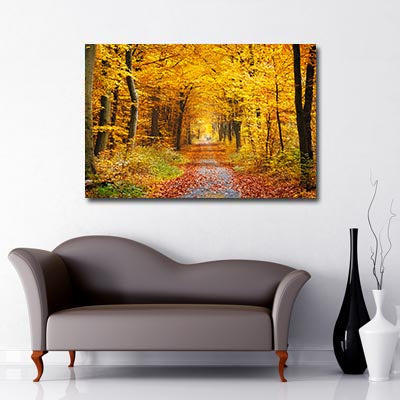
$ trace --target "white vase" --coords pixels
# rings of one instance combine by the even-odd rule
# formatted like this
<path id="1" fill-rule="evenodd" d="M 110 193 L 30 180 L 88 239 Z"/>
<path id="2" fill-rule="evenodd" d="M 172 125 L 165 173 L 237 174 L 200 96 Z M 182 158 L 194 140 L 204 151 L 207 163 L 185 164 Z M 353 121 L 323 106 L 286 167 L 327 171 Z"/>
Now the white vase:
<path id="1" fill-rule="evenodd" d="M 376 313 L 373 319 L 365 325 L 361 327 L 359 331 L 368 369 L 370 381 L 385 381 L 389 379 L 390 370 L 398 337 L 398 332 L 395 326 L 384 317 L 382 310 L 382 306 L 384 298 L 384 290 L 373 290 L 373 294 L 376 306 Z"/>
<path id="2" fill-rule="evenodd" d="M 395 305 L 397 317 L 397 322 L 396 326 L 398 333 L 398 337 L 397 344 L 394 355 L 392 366 L 392 373 L 396 374 L 400 374 L 400 305 L 397 305 L 396 307 Z"/>

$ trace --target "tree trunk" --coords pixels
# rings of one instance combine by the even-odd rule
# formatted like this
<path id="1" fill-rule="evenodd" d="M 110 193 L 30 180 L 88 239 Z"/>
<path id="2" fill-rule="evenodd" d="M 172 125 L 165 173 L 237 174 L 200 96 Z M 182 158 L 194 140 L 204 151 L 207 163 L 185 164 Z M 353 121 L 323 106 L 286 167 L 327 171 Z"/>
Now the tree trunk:
<path id="1" fill-rule="evenodd" d="M 236 151 L 239 151 L 241 147 L 241 122 L 239 121 L 233 121 L 233 130 L 235 135 L 236 143 Z"/>
<path id="2" fill-rule="evenodd" d="M 175 131 L 175 121 L 176 123 L 174 116 L 175 113 L 173 107 L 169 104 L 167 105 L 162 107 L 163 113 L 162 119 L 165 120 L 165 126 L 164 124 L 167 134 L 167 136 L 173 137 L 173 135 Z"/>
<path id="3" fill-rule="evenodd" d="M 178 121 L 177 125 L 176 138 L 176 143 L 175 148 L 176 150 L 180 150 L 181 146 L 181 137 L 182 131 L 183 119 L 185 108 L 187 98 L 184 98 L 184 93 L 180 92 L 179 108 Z"/>
<path id="4" fill-rule="evenodd" d="M 128 136 L 129 146 L 134 147 L 134 140 L 136 133 L 137 128 L 138 110 L 138 95 L 135 86 L 134 80 L 132 74 L 132 49 L 126 50 L 126 64 L 129 74 L 126 78 L 127 83 L 130 96 L 132 104 L 131 103 L 130 112 L 129 129 Z"/>
<path id="5" fill-rule="evenodd" d="M 226 142 L 227 134 L 227 128 L 226 124 L 228 124 L 224 121 L 223 123 L 222 121 L 222 128 L 223 140 L 224 144 Z"/>
<path id="6" fill-rule="evenodd" d="M 181 145 L 182 127 L 183 123 L 183 119 L 187 102 L 189 98 L 191 91 L 193 87 L 191 86 L 185 88 L 189 90 L 180 92 L 179 99 L 180 97 L 179 104 L 179 110 L 177 127 L 176 134 L 176 140 L 175 149 L 180 151 Z"/>
<path id="7" fill-rule="evenodd" d="M 85 178 L 88 179 L 92 174 L 96 173 L 94 162 L 93 135 L 93 114 L 92 103 L 93 81 L 93 74 L 96 50 L 96 45 L 90 44 L 85 46 Z"/>
<path id="8" fill-rule="evenodd" d="M 112 91 L 111 110 L 111 125 L 114 126 L 116 125 L 117 116 L 119 101 L 119 82 L 118 85 L 117 83 Z M 118 46 L 114 48 L 115 55 L 119 58 L 120 58 L 119 50 L 119 46 Z M 113 142 L 113 138 L 111 134 L 110 140 Z"/>
<path id="9" fill-rule="evenodd" d="M 219 114 L 218 118 L 217 127 L 218 127 L 218 131 L 219 141 L 222 141 L 223 137 L 222 120 L 222 118 Z"/>
<path id="10" fill-rule="evenodd" d="M 187 128 L 187 144 L 189 144 L 190 146 L 191 142 L 191 128 L 190 124 L 191 125 L 189 121 Z"/>
<path id="11" fill-rule="evenodd" d="M 281 124 L 279 106 L 279 88 L 277 80 L 277 77 L 275 77 L 275 84 L 276 104 L 276 116 L 278 129 L 279 135 L 280 144 L 281 150 L 282 151 L 284 150 L 284 146 L 283 141 Z"/>
<path id="12" fill-rule="evenodd" d="M 116 86 L 114 90 L 113 91 L 113 99 L 111 117 L 111 125 L 115 126 L 116 122 L 118 108 L 119 94 L 119 86 Z"/>
<path id="13" fill-rule="evenodd" d="M 162 111 L 160 107 L 160 100 L 158 95 L 160 91 L 160 87 L 157 87 L 156 91 L 151 97 L 152 106 L 151 115 L 151 126 L 150 131 L 151 141 L 155 142 L 154 141 L 156 137 L 157 138 L 161 136 L 159 128 L 160 112 Z"/>
<path id="14" fill-rule="evenodd" d="M 279 90 L 278 77 L 277 73 L 275 59 L 273 55 L 272 58 L 273 66 L 274 70 L 275 88 L 275 109 L 277 124 L 279 136 L 281 152 L 282 151 L 284 150 L 283 138 L 282 133 L 282 129 L 280 117 L 279 98 Z"/>
<path id="15" fill-rule="evenodd" d="M 177 130 L 176 135 L 176 142 L 175 149 L 179 151 L 181 148 L 181 137 L 183 118 L 183 112 L 180 112 L 178 118 Z"/>
<path id="16" fill-rule="evenodd" d="M 158 106 L 154 106 L 152 109 L 151 116 L 151 125 L 150 136 L 153 138 L 159 137 L 160 136 L 159 127 L 159 108 Z"/>
<path id="17" fill-rule="evenodd" d="M 309 166 L 308 149 L 305 128 L 304 116 L 302 104 L 302 94 L 301 71 L 301 67 L 300 48 L 299 44 L 293 44 L 294 70 L 295 96 L 296 119 L 298 132 L 299 141 L 300 157 L 300 165 L 301 171 L 300 184 L 302 187 L 309 188 L 310 183 L 309 174 Z"/>
<path id="18" fill-rule="evenodd" d="M 313 160 L 312 137 L 311 122 L 311 118 L 313 98 L 313 92 L 314 80 L 316 61 L 316 45 L 312 45 L 309 52 L 309 57 L 306 70 L 306 83 L 304 105 L 303 110 L 306 140 L 307 144 L 307 152 L 309 159 Z"/>
<path id="19" fill-rule="evenodd" d="M 230 121 L 227 123 L 228 137 L 230 144 L 232 141 L 232 121 Z"/>
<path id="20" fill-rule="evenodd" d="M 110 105 L 110 101 L 108 97 L 103 95 L 101 98 L 101 106 L 99 122 L 99 126 L 106 126 L 110 125 L 111 119 Z M 106 127 L 106 129 L 99 131 L 97 137 L 94 153 L 97 157 L 100 152 L 104 151 L 107 147 L 109 134 Z"/>
<path id="21" fill-rule="evenodd" d="M 138 109 L 136 105 L 132 104 L 130 108 L 130 118 L 129 123 L 128 140 L 130 144 L 129 144 L 133 149 L 134 145 L 134 139 L 136 134 L 137 126 L 138 113 Z"/>
<path id="22" fill-rule="evenodd" d="M 271 126 L 271 117 L 270 112 L 268 112 L 267 121 L 266 120 L 267 128 L 266 145 L 265 144 L 266 156 L 267 161 L 269 157 L 269 144 L 270 140 Z"/>
<path id="23" fill-rule="evenodd" d="M 118 108 L 119 98 L 119 86 L 116 86 L 114 90 L 112 92 L 112 99 L 110 107 L 111 107 L 111 120 L 110 124 L 113 126 L 117 125 L 116 124 Z M 114 149 L 115 145 L 115 141 L 112 133 L 110 136 L 109 134 L 109 145 L 110 149 Z"/>

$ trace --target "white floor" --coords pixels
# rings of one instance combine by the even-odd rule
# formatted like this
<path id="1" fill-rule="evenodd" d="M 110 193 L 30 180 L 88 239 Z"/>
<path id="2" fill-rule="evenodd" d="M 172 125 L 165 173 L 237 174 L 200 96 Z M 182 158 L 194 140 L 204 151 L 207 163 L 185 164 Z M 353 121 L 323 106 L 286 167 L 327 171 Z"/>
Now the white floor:
<path id="1" fill-rule="evenodd" d="M 0 399 L 46 400 L 63 399 L 109 399 L 114 400 L 125 399 L 200 400 L 227 399 L 256 400 L 300 400 L 304 399 L 341 400 L 390 400 L 400 399 L 400 376 L 392 377 L 391 381 L 376 383 L 369 382 L 367 376 L 356 376 L 342 375 L 336 367 L 318 366 L 309 367 L 290 366 L 286 370 L 287 384 L 280 383 L 275 368 L 271 367 L 147 367 L 111 366 L 76 366 L 72 369 L 62 366 L 48 365 L 40 383 L 33 383 L 34 371 L 33 366 L 11 366 L 1 365 L 0 370 Z"/>

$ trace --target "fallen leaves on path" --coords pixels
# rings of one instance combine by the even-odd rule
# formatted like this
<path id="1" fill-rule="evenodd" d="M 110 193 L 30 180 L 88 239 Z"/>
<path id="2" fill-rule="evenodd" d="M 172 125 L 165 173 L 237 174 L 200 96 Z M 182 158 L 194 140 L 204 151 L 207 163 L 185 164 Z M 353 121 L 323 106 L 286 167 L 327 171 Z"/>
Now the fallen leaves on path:
<path id="1" fill-rule="evenodd" d="M 234 181 L 233 185 L 234 189 L 240 192 L 242 198 L 300 198 L 315 198 L 315 191 L 305 191 L 300 188 L 297 182 L 291 181 L 286 181 L 278 180 L 264 174 L 251 174 L 237 173 L 234 174 Z"/>
<path id="2" fill-rule="evenodd" d="M 166 182 L 160 185 L 156 188 L 152 194 L 152 197 L 171 198 L 176 198 L 181 197 L 187 193 L 190 189 L 200 187 L 204 184 L 203 180 L 198 176 L 197 171 L 198 167 L 194 165 L 185 165 L 185 171 L 183 175 L 179 177 Z"/>
<path id="3" fill-rule="evenodd" d="M 229 162 L 227 162 L 225 150 L 221 145 L 216 144 L 214 145 L 200 145 L 188 146 L 183 152 L 186 158 L 191 161 L 185 165 L 185 171 L 181 176 L 158 185 L 152 192 L 151 197 L 172 198 L 177 198 L 186 197 L 198 189 L 204 189 L 203 194 L 194 197 L 215 198 L 233 198 L 227 194 L 234 190 L 238 197 L 250 199 L 270 198 L 315 198 L 315 190 L 311 191 L 306 191 L 299 187 L 298 182 L 293 180 L 284 180 L 264 174 L 239 173 L 232 168 Z"/>

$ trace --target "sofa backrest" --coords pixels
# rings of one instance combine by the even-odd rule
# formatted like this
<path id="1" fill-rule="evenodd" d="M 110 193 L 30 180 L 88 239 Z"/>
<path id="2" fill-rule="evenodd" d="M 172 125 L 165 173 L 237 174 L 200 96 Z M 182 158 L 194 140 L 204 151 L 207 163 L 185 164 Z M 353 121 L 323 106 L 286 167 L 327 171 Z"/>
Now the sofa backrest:
<path id="1" fill-rule="evenodd" d="M 144 245 L 128 239 L 109 236 L 86 236 L 67 241 L 57 247 L 53 252 L 61 256 L 70 274 L 76 305 L 114 304 L 127 303 L 176 303 L 207 304 L 229 304 L 271 306 L 277 286 L 284 276 L 295 269 L 279 264 L 261 261 L 235 260 L 213 261 L 195 264 L 181 264 Z"/>

